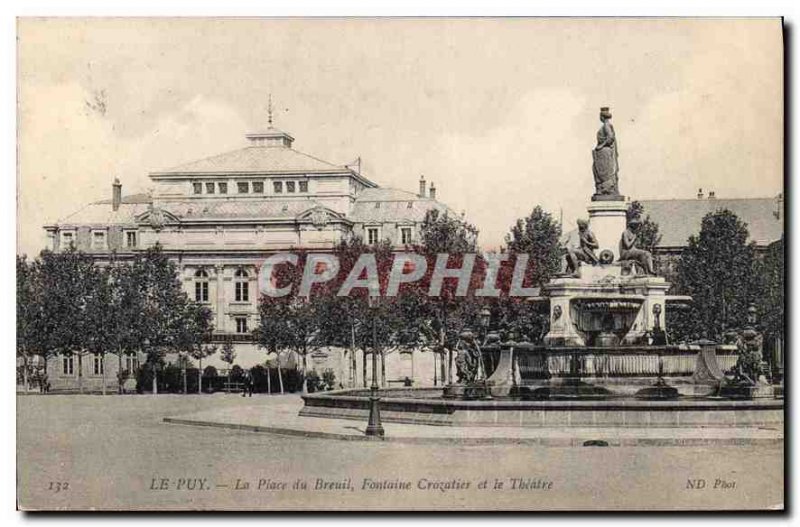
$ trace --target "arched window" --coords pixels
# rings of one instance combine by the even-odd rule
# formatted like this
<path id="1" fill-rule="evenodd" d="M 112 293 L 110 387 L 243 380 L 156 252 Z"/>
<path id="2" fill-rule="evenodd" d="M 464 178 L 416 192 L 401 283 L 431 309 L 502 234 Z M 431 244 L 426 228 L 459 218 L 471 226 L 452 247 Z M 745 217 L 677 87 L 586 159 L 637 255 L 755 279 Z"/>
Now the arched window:
<path id="1" fill-rule="evenodd" d="M 195 274 L 195 300 L 198 302 L 208 302 L 209 298 L 209 285 L 208 274 L 204 269 L 199 269 Z"/>
<path id="2" fill-rule="evenodd" d="M 249 275 L 244 269 L 238 269 L 235 274 L 235 301 L 240 302 L 249 302 Z"/>

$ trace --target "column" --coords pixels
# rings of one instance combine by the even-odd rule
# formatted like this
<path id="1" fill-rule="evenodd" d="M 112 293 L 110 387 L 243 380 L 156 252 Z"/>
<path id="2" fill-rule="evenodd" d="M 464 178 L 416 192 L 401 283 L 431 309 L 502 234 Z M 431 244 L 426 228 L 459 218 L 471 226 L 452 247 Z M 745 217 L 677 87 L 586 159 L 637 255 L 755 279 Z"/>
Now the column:
<path id="1" fill-rule="evenodd" d="M 216 278 L 216 296 L 215 300 L 216 310 L 216 329 L 219 331 L 227 331 L 227 324 L 225 318 L 225 298 L 224 275 L 224 265 L 218 264 L 214 266 Z"/>

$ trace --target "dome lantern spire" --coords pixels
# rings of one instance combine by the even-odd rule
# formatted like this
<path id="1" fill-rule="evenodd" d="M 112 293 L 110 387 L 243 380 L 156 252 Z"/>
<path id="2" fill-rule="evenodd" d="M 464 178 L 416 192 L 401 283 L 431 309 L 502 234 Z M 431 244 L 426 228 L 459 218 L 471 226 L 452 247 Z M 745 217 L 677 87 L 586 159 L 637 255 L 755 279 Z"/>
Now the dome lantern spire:
<path id="1" fill-rule="evenodd" d="M 270 92 L 268 99 L 268 127 L 266 131 L 260 132 L 250 133 L 246 135 L 252 146 L 269 147 L 274 147 L 291 148 L 294 138 L 290 135 L 274 127 L 273 122 L 273 110 L 272 97 Z"/>

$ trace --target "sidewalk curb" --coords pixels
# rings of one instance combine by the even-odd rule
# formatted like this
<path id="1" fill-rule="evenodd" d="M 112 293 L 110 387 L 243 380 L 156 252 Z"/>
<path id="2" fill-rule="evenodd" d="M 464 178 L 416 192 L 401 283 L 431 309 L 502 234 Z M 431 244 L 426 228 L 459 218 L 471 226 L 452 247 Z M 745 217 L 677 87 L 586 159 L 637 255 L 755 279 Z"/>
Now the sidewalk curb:
<path id="1" fill-rule="evenodd" d="M 475 438 L 454 436 L 450 437 L 400 437 L 387 436 L 381 439 L 367 436 L 304 430 L 281 427 L 272 427 L 165 417 L 163 423 L 192 426 L 199 426 L 299 437 L 334 440 L 351 441 L 389 442 L 396 443 L 473 446 L 482 445 L 519 445 L 557 447 L 567 447 L 588 446 L 585 442 L 606 442 L 601 446 L 659 446 L 686 446 L 690 447 L 705 446 L 774 446 L 783 445 L 784 437 L 764 438 L 748 438 L 744 437 L 722 438 L 629 438 L 593 436 L 562 438 L 541 438 L 483 437 Z"/>

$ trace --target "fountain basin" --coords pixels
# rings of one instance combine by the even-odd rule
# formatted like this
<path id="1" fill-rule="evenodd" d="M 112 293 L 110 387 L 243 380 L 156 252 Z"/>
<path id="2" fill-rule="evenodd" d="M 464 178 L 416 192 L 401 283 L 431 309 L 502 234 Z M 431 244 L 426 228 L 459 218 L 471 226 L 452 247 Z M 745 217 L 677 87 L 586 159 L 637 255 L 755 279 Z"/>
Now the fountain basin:
<path id="1" fill-rule="evenodd" d="M 612 397 L 602 400 L 548 400 L 544 401 L 504 399 L 466 401 L 443 398 L 441 388 L 408 388 L 400 390 L 381 390 L 381 418 L 387 422 L 449 426 L 573 427 L 703 427 L 782 426 L 784 421 L 783 399 L 730 400 L 716 397 L 681 397 L 675 400 L 643 400 L 630 397 Z M 369 390 L 349 389 L 305 395 L 301 416 L 333 418 L 366 421 L 368 416 Z"/>

